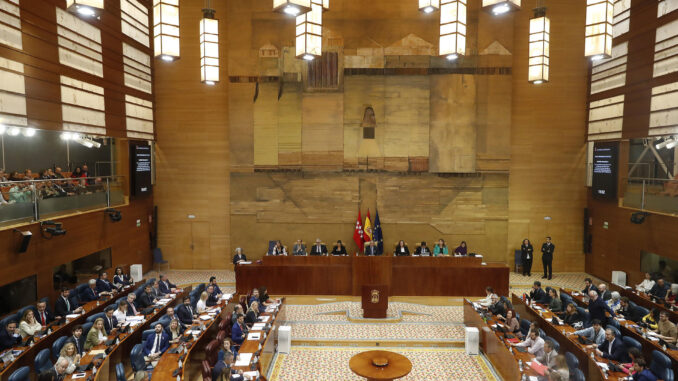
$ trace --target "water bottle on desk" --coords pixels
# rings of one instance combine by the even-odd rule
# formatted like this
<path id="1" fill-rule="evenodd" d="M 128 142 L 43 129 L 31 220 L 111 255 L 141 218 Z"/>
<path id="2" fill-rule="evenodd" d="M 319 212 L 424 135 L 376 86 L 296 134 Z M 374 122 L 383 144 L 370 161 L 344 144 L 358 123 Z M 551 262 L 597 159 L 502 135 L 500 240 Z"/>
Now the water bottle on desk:
<path id="1" fill-rule="evenodd" d="M 519 369 L 522 373 L 523 371 L 523 364 L 522 360 L 519 360 L 518 365 L 519 365 Z"/>

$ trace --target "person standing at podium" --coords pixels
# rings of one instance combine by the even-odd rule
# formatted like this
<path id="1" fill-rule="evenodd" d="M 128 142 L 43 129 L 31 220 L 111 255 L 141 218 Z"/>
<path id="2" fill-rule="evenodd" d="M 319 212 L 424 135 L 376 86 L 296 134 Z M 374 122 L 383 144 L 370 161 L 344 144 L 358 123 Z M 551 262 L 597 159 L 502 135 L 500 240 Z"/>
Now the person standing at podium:
<path id="1" fill-rule="evenodd" d="M 236 248 L 234 257 L 233 258 L 233 264 L 236 265 L 240 264 L 242 262 L 246 262 L 247 260 L 247 258 L 245 254 L 243 254 L 242 250 L 243 249 L 239 247 L 237 248 Z"/>
<path id="2" fill-rule="evenodd" d="M 368 256 L 377 256 L 382 255 L 378 253 L 378 249 L 376 246 L 375 241 L 370 241 L 368 246 L 365 249 L 365 255 Z"/>
<path id="3" fill-rule="evenodd" d="M 318 238 L 316 241 L 315 245 L 311 248 L 311 251 L 310 255 L 318 256 L 323 255 L 327 255 L 327 247 L 320 242 L 322 241 Z"/>
<path id="4" fill-rule="evenodd" d="M 416 249 L 414 255 L 417 256 L 431 256 L 431 252 L 429 248 L 427 247 L 427 243 L 424 241 L 422 241 L 420 246 Z"/>
<path id="5" fill-rule="evenodd" d="M 341 240 L 338 240 L 331 253 L 332 255 L 337 256 L 346 256 L 347 254 L 347 252 L 345 246 L 343 245 Z"/>
<path id="6" fill-rule="evenodd" d="M 409 250 L 407 246 L 403 240 L 400 240 L 394 251 L 394 256 L 409 256 L 410 254 Z"/>

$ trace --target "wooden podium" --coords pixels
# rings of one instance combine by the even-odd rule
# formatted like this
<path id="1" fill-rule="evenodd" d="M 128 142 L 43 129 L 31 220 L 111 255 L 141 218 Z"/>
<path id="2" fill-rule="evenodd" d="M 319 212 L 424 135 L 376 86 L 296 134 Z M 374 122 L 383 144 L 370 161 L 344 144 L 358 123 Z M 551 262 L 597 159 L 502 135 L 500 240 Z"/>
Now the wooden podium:
<path id="1" fill-rule="evenodd" d="M 388 305 L 388 292 L 389 294 L 388 286 L 384 285 L 362 285 L 362 300 L 363 318 L 386 318 Z"/>

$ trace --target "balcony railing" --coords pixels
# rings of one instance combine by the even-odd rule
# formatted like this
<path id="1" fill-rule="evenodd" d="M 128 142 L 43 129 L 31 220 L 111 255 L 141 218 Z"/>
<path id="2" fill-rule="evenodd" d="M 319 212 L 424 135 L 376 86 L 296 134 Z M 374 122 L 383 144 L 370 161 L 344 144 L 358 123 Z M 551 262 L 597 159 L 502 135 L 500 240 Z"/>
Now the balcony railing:
<path id="1" fill-rule="evenodd" d="M 37 221 L 65 214 L 121 205 L 125 203 L 122 178 L 118 176 L 106 176 L 104 177 L 67 178 L 27 180 L 0 182 L 0 226 Z"/>
<path id="2" fill-rule="evenodd" d="M 673 214 L 678 214 L 678 179 L 666 179 L 633 177 L 627 178 L 622 182 L 623 186 L 622 192 L 623 196 L 623 206 L 644 210 Z"/>

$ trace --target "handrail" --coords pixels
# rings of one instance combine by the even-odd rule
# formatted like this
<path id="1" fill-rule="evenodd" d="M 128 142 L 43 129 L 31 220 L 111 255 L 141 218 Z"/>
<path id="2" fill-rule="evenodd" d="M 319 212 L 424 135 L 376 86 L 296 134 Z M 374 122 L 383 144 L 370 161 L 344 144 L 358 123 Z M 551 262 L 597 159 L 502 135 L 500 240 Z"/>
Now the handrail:
<path id="1" fill-rule="evenodd" d="M 82 177 L 73 177 L 51 178 L 47 179 L 37 178 L 29 180 L 22 179 L 18 180 L 14 180 L 0 181 L 0 187 L 3 184 L 32 183 L 46 182 L 61 181 L 71 181 L 84 180 L 95 179 L 93 180 L 99 179 L 103 181 L 105 179 L 110 179 L 123 178 L 126 176 L 116 175 L 112 175 L 108 176 L 104 176 Z"/>

